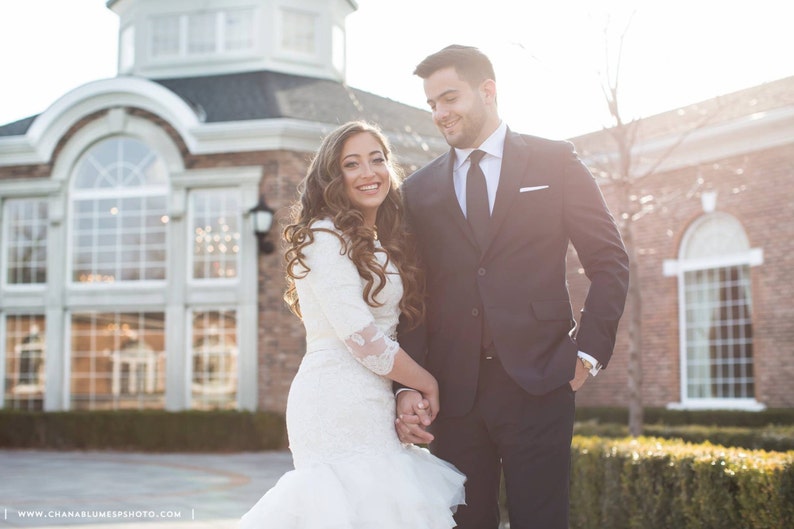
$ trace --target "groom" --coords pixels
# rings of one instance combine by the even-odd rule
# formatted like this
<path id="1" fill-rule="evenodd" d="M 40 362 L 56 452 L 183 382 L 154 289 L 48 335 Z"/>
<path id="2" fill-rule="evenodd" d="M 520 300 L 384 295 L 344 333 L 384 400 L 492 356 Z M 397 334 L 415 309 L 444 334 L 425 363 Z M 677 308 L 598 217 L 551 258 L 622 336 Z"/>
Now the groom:
<path id="1" fill-rule="evenodd" d="M 497 529 L 500 474 L 504 472 L 511 529 L 568 529 L 568 494 L 575 391 L 609 362 L 628 286 L 628 260 L 619 232 L 596 183 L 569 143 L 522 135 L 510 130 L 498 115 L 495 75 L 490 60 L 476 48 L 454 45 L 426 57 L 413 72 L 424 80 L 424 88 L 434 121 L 452 149 L 412 175 L 403 185 L 406 214 L 426 270 L 428 295 L 426 327 L 400 336 L 401 345 L 439 380 L 441 413 L 432 419 L 423 414 L 421 394 L 408 390 L 397 393 L 397 431 L 404 442 L 430 443 L 431 450 L 466 474 L 466 504 L 455 515 L 459 529 Z M 567 290 L 565 259 L 571 242 L 591 283 L 577 331 Z"/>

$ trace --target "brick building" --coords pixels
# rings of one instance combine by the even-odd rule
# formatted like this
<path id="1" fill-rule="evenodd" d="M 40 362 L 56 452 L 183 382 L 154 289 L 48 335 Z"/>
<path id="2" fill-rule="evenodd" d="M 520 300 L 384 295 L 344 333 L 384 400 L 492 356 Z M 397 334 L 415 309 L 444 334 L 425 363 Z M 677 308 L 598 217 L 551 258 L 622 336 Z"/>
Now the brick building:
<path id="1" fill-rule="evenodd" d="M 794 257 L 794 76 L 644 119 L 630 125 L 635 138 L 631 143 L 630 188 L 615 180 L 620 165 L 615 130 L 600 131 L 571 139 L 596 175 L 613 212 L 625 224 L 626 211 L 632 216 L 634 258 L 641 294 L 642 401 L 645 406 L 697 409 L 753 409 L 794 407 L 794 396 L 789 389 L 794 373 L 794 312 L 792 271 Z M 621 325 L 615 355 L 608 369 L 583 389 L 579 402 L 625 407 L 628 397 L 629 324 L 636 307 L 629 303 Z M 571 254 L 569 280 L 574 297 L 581 302 L 586 280 L 581 274 L 575 256 Z"/>
<path id="2" fill-rule="evenodd" d="M 277 0 L 223 0 L 194 4 L 177 1 L 109 0 L 106 5 L 120 16 L 118 77 L 88 83 L 62 96 L 41 114 L 0 127 L 0 242 L 3 272 L 0 287 L 0 369 L 2 407 L 29 409 L 284 409 L 288 386 L 304 350 L 302 328 L 280 299 L 285 287 L 281 255 L 259 251 L 251 210 L 262 201 L 277 212 L 269 242 L 278 241 L 280 226 L 310 159 L 326 132 L 350 119 L 368 119 L 381 124 L 407 172 L 426 162 L 444 145 L 426 112 L 345 85 L 345 17 L 357 7 L 355 1 Z"/>
<path id="3" fill-rule="evenodd" d="M 354 0 L 220 0 L 195 6 L 182 1 L 109 0 L 106 5 L 120 16 L 118 77 L 88 83 L 62 96 L 40 115 L 0 126 L 0 378 L 0 407 L 47 410 L 144 408 L 187 409 L 226 408 L 284 410 L 289 385 L 302 356 L 304 336 L 300 323 L 283 304 L 284 272 L 280 254 L 260 252 L 251 211 L 263 199 L 277 214 L 269 241 L 274 241 L 310 158 L 325 133 L 341 122 L 361 118 L 381 124 L 407 173 L 447 148 L 426 112 L 345 85 L 345 17 L 357 7 Z M 789 360 L 794 339 L 791 240 L 794 230 L 794 78 L 784 80 L 642 120 L 636 145 L 638 175 L 680 138 L 685 138 L 635 190 L 635 240 L 642 295 L 643 403 L 653 406 L 761 408 L 794 406 L 794 398 L 786 389 L 794 369 Z M 626 403 L 627 313 L 611 366 L 583 390 L 580 404 L 622 406 Z M 572 139 L 599 178 L 614 213 L 623 212 L 621 187 L 608 178 L 615 152 L 608 130 Z M 571 254 L 569 280 L 578 307 L 586 282 Z"/>

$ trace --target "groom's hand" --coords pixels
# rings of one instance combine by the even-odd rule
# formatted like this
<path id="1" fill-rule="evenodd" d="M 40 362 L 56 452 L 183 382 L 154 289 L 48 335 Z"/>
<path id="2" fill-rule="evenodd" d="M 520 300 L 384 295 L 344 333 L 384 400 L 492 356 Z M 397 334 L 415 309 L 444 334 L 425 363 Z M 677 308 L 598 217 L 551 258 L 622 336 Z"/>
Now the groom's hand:
<path id="1" fill-rule="evenodd" d="M 432 434 L 425 429 L 431 422 L 429 409 L 431 404 L 417 391 L 410 390 L 408 391 L 401 391 L 397 396 L 397 418 L 395 422 L 395 428 L 400 439 L 404 443 L 426 444 L 431 442 L 434 438 Z"/>
<path id="2" fill-rule="evenodd" d="M 578 391 L 584 384 L 590 376 L 589 372 L 580 361 L 576 361 L 576 367 L 574 377 L 569 383 L 571 387 L 574 392 Z"/>

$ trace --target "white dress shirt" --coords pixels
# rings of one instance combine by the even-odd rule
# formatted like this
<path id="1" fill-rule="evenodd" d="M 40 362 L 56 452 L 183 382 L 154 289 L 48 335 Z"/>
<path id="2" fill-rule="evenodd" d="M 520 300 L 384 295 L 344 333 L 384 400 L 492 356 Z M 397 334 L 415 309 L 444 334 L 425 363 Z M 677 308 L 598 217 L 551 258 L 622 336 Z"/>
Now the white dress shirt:
<path id="1" fill-rule="evenodd" d="M 486 152 L 479 164 L 485 177 L 488 194 L 490 212 L 493 213 L 496 194 L 499 182 L 507 127 L 502 120 L 497 128 L 477 149 Z M 469 155 L 476 149 L 462 149 L 454 148 L 456 155 L 453 168 L 453 181 L 456 197 L 464 215 L 467 216 L 466 199 L 466 180 L 470 164 Z"/>

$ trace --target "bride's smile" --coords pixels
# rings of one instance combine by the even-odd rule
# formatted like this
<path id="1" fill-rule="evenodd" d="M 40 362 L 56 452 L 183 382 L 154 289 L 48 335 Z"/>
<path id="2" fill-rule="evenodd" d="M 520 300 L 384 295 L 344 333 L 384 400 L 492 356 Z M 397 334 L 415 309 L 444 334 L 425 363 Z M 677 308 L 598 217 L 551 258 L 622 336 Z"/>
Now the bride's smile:
<path id="1" fill-rule="evenodd" d="M 363 132 L 350 137 L 345 143 L 342 151 L 340 163 L 345 185 L 345 190 L 352 206 L 363 213 L 367 224 L 371 226 L 375 224 L 377 210 L 385 199 L 391 187 L 389 164 L 381 146 L 377 139 L 367 132 Z"/>

